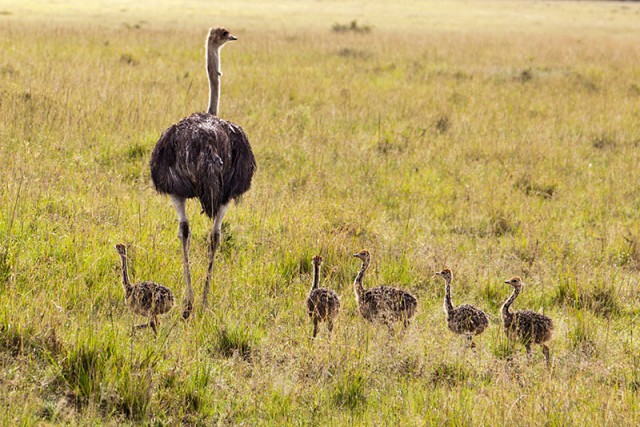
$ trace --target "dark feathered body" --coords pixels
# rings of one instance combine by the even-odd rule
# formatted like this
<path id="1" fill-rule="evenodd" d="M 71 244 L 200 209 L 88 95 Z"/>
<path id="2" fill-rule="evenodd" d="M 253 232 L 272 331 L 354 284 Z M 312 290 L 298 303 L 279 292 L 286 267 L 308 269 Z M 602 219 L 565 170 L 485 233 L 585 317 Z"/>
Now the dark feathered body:
<path id="1" fill-rule="evenodd" d="M 504 330 L 508 337 L 512 340 L 521 342 L 526 345 L 529 344 L 541 344 L 551 339 L 553 330 L 552 320 L 547 316 L 527 310 L 513 312 L 502 316 Z"/>
<path id="2" fill-rule="evenodd" d="M 551 339 L 554 327 L 551 318 L 542 314 L 527 310 L 510 312 L 510 307 L 520 293 L 522 288 L 521 279 L 516 276 L 505 282 L 511 285 L 514 289 L 512 294 L 504 303 L 501 310 L 501 314 L 504 330 L 508 338 L 514 341 L 518 341 L 525 345 L 527 353 L 530 356 L 532 344 L 539 344 L 542 348 L 542 350 L 548 365 L 550 361 L 549 349 L 545 343 Z"/>
<path id="3" fill-rule="evenodd" d="M 217 214 L 219 207 L 240 196 L 249 189 L 256 164 L 248 139 L 242 128 L 208 113 L 195 113 L 173 125 L 163 132 L 152 153 L 150 162 L 151 176 L 155 187 L 158 192 L 177 196 L 183 198 L 199 198 L 204 213 L 213 218 Z"/>
<path id="4" fill-rule="evenodd" d="M 354 282 L 354 289 L 359 312 L 366 320 L 373 321 L 378 321 L 384 323 L 390 328 L 393 322 L 403 321 L 404 328 L 408 326 L 410 321 L 417 309 L 417 299 L 410 293 L 394 287 L 383 286 L 367 289 L 363 287 L 362 282 L 364 274 L 370 263 L 370 253 L 366 250 L 353 255 L 362 260 L 362 266 Z"/>
<path id="5" fill-rule="evenodd" d="M 314 326 L 313 333 L 313 337 L 317 336 L 318 327 L 318 323 L 323 322 L 327 322 L 327 328 L 331 334 L 333 327 L 333 322 L 339 313 L 340 305 L 340 299 L 335 291 L 325 288 L 319 288 L 320 269 L 322 261 L 322 257 L 317 255 L 312 258 L 312 263 L 314 268 L 313 283 L 306 301 L 308 315 L 312 319 Z"/>
<path id="6" fill-rule="evenodd" d="M 489 323 L 487 316 L 483 311 L 476 307 L 468 304 L 464 304 L 455 308 L 447 313 L 447 324 L 449 329 L 456 334 L 466 334 L 479 335 L 487 328 Z"/>
<path id="7" fill-rule="evenodd" d="M 323 321 L 332 320 L 336 318 L 339 312 L 340 306 L 340 300 L 336 292 L 332 290 L 324 288 L 318 288 L 311 291 L 307 299 L 307 313 L 312 320 Z"/>
<path id="8" fill-rule="evenodd" d="M 411 319 L 415 313 L 417 308 L 417 299 L 411 294 L 398 288 L 386 286 L 380 286 L 374 288 L 366 289 L 362 294 L 357 296 L 358 309 L 362 316 L 369 321 L 381 321 L 384 323 L 402 321 L 408 324 L 409 319 Z"/>
<path id="9" fill-rule="evenodd" d="M 131 285 L 130 295 L 126 295 L 126 300 L 131 309 L 137 314 L 144 316 L 155 316 L 167 313 L 174 306 L 174 298 L 170 289 L 157 283 L 149 281 L 142 282 Z"/>
<path id="10" fill-rule="evenodd" d="M 448 268 L 436 273 L 436 275 L 442 276 L 445 281 L 444 311 L 446 315 L 448 329 L 457 334 L 465 335 L 471 347 L 475 347 L 472 336 L 481 334 L 487 328 L 489 323 L 487 315 L 480 309 L 474 306 L 468 304 L 464 304 L 454 308 L 451 298 L 451 292 L 452 272 Z"/>

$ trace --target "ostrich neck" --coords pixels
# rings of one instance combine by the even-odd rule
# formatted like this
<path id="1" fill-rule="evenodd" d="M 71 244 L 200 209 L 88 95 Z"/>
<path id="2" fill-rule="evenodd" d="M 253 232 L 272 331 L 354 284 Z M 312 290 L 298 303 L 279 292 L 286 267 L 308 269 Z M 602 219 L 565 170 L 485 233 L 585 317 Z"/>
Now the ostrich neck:
<path id="1" fill-rule="evenodd" d="M 313 279 L 312 290 L 315 289 L 317 289 L 319 285 L 320 265 L 314 264 L 314 274 Z"/>
<path id="2" fill-rule="evenodd" d="M 451 299 L 450 290 L 451 281 L 450 280 L 446 280 L 445 285 L 444 309 L 447 314 L 454 309 Z"/>
<path id="3" fill-rule="evenodd" d="M 131 291 L 131 286 L 129 278 L 127 264 L 125 255 L 121 255 L 122 267 L 122 284 L 125 291 L 126 298 L 130 297 Z"/>
<path id="4" fill-rule="evenodd" d="M 364 274 L 369 265 L 369 261 L 367 261 L 369 260 L 363 261 L 362 266 L 355 279 L 354 284 L 354 289 L 357 297 L 364 293 L 364 288 L 362 284 L 362 279 L 363 281 Z"/>
<path id="5" fill-rule="evenodd" d="M 209 93 L 209 98 L 208 113 L 217 116 L 218 114 L 220 91 L 220 53 L 219 48 L 211 49 L 213 48 L 207 48 L 207 71 L 208 75 L 210 92 Z"/>
<path id="6" fill-rule="evenodd" d="M 516 299 L 520 292 L 520 288 L 515 287 L 513 292 L 511 296 L 506 300 L 501 309 L 501 313 L 503 318 L 508 318 L 512 316 L 512 315 L 509 311 L 510 306 L 514 301 Z"/>

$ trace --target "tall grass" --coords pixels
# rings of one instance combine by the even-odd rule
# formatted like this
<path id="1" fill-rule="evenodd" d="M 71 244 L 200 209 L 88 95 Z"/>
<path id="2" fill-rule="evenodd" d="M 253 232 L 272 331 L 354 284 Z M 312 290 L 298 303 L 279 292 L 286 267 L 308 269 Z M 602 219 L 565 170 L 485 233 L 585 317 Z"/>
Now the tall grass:
<path id="1" fill-rule="evenodd" d="M 39 21 L 54 4 L 24 16 L 32 2 L 6 6 L 0 31 L 0 249 L 0 418 L 9 424 L 283 424 L 638 425 L 638 281 L 637 214 L 640 204 L 638 89 L 640 85 L 637 4 L 530 4 L 525 16 L 520 3 L 409 2 L 388 6 L 337 4 L 333 13 L 314 3 L 315 18 L 299 13 L 296 1 L 271 10 L 251 1 L 219 11 L 240 40 L 223 49 L 221 116 L 242 125 L 251 140 L 259 168 L 250 191 L 226 216 L 208 309 L 182 323 L 177 311 L 162 318 L 158 339 L 148 331 L 130 332 L 139 319 L 124 307 L 115 242 L 129 245 L 133 277 L 167 284 L 179 298 L 184 287 L 175 213 L 167 198 L 156 194 L 150 183 L 147 161 L 161 131 L 182 117 L 205 108 L 207 91 L 201 47 L 210 16 L 170 22 L 170 2 L 163 2 L 144 19 L 131 8 L 116 16 L 101 3 L 78 6 L 87 22 Z M 358 316 L 351 286 L 359 265 L 351 254 L 366 247 L 374 254 L 365 285 L 394 284 L 415 293 L 420 308 L 408 331 L 392 336 Z M 517 273 L 528 283 L 513 309 L 534 309 L 553 317 L 556 329 L 551 348 L 554 366 L 548 371 L 538 347 L 529 361 L 522 346 L 508 341 L 501 330 L 498 309 L 511 292 L 504 279 Z M 474 352 L 447 329 L 442 308 L 443 287 L 432 275 L 447 266 L 456 274 L 454 301 L 484 307 L 493 319 Z M 331 339 L 323 334 L 313 341 L 303 302 L 311 282 L 310 257 L 323 255 L 323 284 L 339 292 L 343 306 Z M 195 201 L 187 206 L 192 225 L 192 273 L 198 303 L 206 270 L 208 221 Z M 333 31 L 332 24 L 353 22 L 369 31 Z M 96 27 L 92 7 L 105 19 Z M 291 18 L 290 26 L 278 27 L 281 17 Z"/>

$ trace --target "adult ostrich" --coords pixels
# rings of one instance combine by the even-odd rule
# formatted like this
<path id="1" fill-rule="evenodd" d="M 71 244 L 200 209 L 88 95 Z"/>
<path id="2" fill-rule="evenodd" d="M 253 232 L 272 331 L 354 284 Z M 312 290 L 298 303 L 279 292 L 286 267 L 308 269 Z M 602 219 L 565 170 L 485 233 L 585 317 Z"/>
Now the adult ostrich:
<path id="1" fill-rule="evenodd" d="M 189 263 L 190 229 L 186 211 L 186 199 L 198 198 L 204 213 L 214 221 L 209 240 L 208 267 L 203 294 L 203 307 L 207 307 L 207 301 L 213 269 L 214 257 L 220 243 L 222 222 L 231 201 L 238 198 L 249 189 L 256 164 L 247 136 L 241 127 L 217 117 L 220 91 L 220 51 L 224 43 L 238 39 L 223 28 L 210 28 L 206 43 L 206 66 L 210 88 L 208 112 L 195 113 L 171 126 L 162 133 L 152 153 L 150 164 L 152 180 L 157 191 L 169 195 L 178 215 L 179 223 L 178 236 L 182 244 L 184 273 L 186 284 L 182 317 L 186 320 L 192 312 L 194 298 Z"/>

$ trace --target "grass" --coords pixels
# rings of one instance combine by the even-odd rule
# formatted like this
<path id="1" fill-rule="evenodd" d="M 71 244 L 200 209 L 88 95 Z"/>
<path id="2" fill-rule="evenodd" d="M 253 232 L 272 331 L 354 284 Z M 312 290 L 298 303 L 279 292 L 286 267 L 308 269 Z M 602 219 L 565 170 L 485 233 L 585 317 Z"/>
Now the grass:
<path id="1" fill-rule="evenodd" d="M 214 23 L 198 3 L 148 3 L 65 2 L 65 6 L 29 0 L 0 7 L 0 159 L 0 419 L 11 425 L 72 424 L 252 424 L 634 425 L 640 423 L 638 317 L 640 173 L 639 154 L 640 49 L 637 43 L 640 8 L 635 3 L 551 2 L 387 2 L 365 5 L 349 2 L 242 2 L 222 6 Z M 171 287 L 180 301 L 184 287 L 175 213 L 167 198 L 154 193 L 147 162 L 160 132 L 180 118 L 205 108 L 207 92 L 201 49 L 207 27 L 223 23 L 240 39 L 223 50 L 221 115 L 243 126 L 250 138 L 259 166 L 251 191 L 227 213 L 208 309 L 183 323 L 178 309 L 161 319 L 158 339 L 147 330 L 131 335 L 131 326 L 144 321 L 124 307 L 115 242 L 129 246 L 131 273 L 136 280 L 154 280 Z M 364 285 L 392 284 L 412 291 L 419 299 L 419 310 L 407 333 L 389 336 L 385 328 L 366 324 L 357 313 L 351 285 L 359 264 L 351 254 L 367 247 L 374 256 Z M 513 308 L 541 311 L 554 318 L 553 369 L 547 370 L 539 347 L 528 362 L 522 345 L 505 340 L 497 310 L 511 291 L 503 280 L 520 274 L 527 285 Z M 433 273 L 447 266 L 454 271 L 453 302 L 477 304 L 491 315 L 491 325 L 472 351 L 447 330 L 442 311 L 443 286 Z M 330 341 L 324 328 L 314 341 L 303 303 L 311 281 L 310 258 L 317 253 L 324 257 L 322 284 L 339 292 L 343 307 Z M 187 206 L 192 225 L 192 274 L 198 303 L 206 270 L 208 221 L 195 201 Z M 352 26 L 362 30 L 333 31 L 333 25 Z"/>

